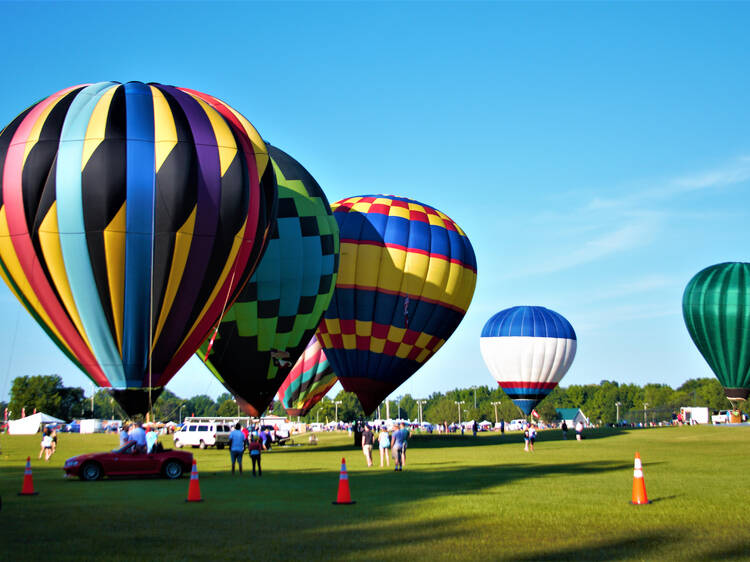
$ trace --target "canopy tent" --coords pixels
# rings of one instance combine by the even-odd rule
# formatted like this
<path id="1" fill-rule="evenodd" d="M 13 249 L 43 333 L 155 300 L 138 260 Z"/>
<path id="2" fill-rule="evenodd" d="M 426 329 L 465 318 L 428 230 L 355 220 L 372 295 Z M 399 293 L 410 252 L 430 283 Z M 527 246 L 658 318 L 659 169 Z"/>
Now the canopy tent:
<path id="1" fill-rule="evenodd" d="M 492 423 L 486 420 L 485 420 L 477 424 L 481 427 L 488 427 L 493 425 Z"/>
<path id="2" fill-rule="evenodd" d="M 38 432 L 41 425 L 52 423 L 65 423 L 64 420 L 42 413 L 38 413 L 16 420 L 12 420 L 8 422 L 8 433 L 12 435 L 32 435 Z"/>

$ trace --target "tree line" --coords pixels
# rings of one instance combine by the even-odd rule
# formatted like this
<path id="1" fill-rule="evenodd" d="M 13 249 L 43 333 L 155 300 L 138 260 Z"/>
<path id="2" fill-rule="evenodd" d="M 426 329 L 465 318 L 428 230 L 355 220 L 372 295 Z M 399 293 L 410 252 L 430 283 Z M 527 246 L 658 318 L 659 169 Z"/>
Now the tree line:
<path id="1" fill-rule="evenodd" d="M 612 424 L 618 420 L 641 421 L 645 411 L 667 415 L 683 406 L 707 407 L 714 411 L 731 408 L 717 379 L 711 378 L 689 379 L 675 390 L 667 384 L 651 383 L 642 386 L 603 380 L 598 384 L 558 386 L 535 408 L 542 419 L 554 422 L 557 418 L 556 408 L 580 408 L 593 423 Z M 525 417 L 500 388 L 484 385 L 433 393 L 422 399 L 406 394 L 381 404 L 371 416 L 366 417 L 355 395 L 342 390 L 333 398 L 326 397 L 300 420 L 308 423 L 383 418 L 418 419 L 421 405 L 422 420 L 435 423 L 473 420 L 506 421 Z M 104 388 L 87 397 L 81 388 L 64 386 L 59 375 L 35 375 L 15 378 L 12 384 L 9 404 L 0 402 L 0 409 L 8 407 L 11 419 L 21 417 L 22 407 L 28 416 L 35 410 L 66 420 L 83 418 L 124 419 L 126 415 Z M 152 419 L 177 422 L 188 416 L 244 416 L 230 393 L 223 393 L 215 400 L 206 394 L 184 399 L 165 389 L 153 404 Z M 279 401 L 273 401 L 266 414 L 286 415 Z M 741 408 L 748 412 L 747 404 Z"/>

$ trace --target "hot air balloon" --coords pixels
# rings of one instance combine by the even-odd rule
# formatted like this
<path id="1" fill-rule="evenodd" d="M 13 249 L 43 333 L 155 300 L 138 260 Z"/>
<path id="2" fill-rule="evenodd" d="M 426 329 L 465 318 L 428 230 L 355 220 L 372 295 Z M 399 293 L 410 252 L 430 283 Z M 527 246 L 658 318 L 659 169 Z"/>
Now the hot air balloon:
<path id="1" fill-rule="evenodd" d="M 199 352 L 209 368 L 234 396 L 249 404 L 244 409 L 251 415 L 260 415 L 272 401 L 278 389 L 313 335 L 323 313 L 329 304 L 335 283 L 339 256 L 339 233 L 326 196 L 316 181 L 297 161 L 281 150 L 268 144 L 278 184 L 278 217 L 265 253 L 255 273 L 234 304 L 221 320 L 214 342 L 206 342 Z"/>
<path id="2" fill-rule="evenodd" d="M 412 375 L 442 346 L 461 321 L 471 301 L 476 282 L 476 259 L 468 238 L 456 223 L 443 213 L 429 206 L 407 198 L 384 195 L 367 195 L 347 198 L 332 205 L 341 234 L 341 261 L 334 295 L 316 334 L 345 390 L 356 393 L 366 413 L 371 413 L 383 399 Z"/>
<path id="3" fill-rule="evenodd" d="M 14 119 L 0 134 L 0 272 L 10 289 L 60 349 L 99 386 L 113 388 L 113 395 L 129 414 L 145 412 L 164 386 L 203 341 L 225 307 L 232 302 L 254 270 L 266 242 L 275 215 L 276 187 L 265 144 L 250 123 L 232 108 L 207 94 L 159 84 L 103 82 L 66 88 L 35 104 Z"/>
<path id="4" fill-rule="evenodd" d="M 481 333 L 480 347 L 483 358 L 490 372 L 503 390 L 526 415 L 557 386 L 572 364 L 577 348 L 576 334 L 570 323 L 559 313 L 540 306 L 517 306 L 500 311 L 488 320 Z"/>
<path id="5" fill-rule="evenodd" d="M 728 262 L 707 267 L 695 275 L 688 284 L 684 292 L 682 305 L 684 320 L 691 338 L 724 388 L 726 397 L 736 406 L 736 402 L 746 400 L 750 391 L 750 263 Z"/>
<path id="6" fill-rule="evenodd" d="M 278 390 L 278 395 L 283 406 L 289 415 L 304 416 L 325 396 L 338 380 L 317 338 L 313 336 L 306 348 Z"/>

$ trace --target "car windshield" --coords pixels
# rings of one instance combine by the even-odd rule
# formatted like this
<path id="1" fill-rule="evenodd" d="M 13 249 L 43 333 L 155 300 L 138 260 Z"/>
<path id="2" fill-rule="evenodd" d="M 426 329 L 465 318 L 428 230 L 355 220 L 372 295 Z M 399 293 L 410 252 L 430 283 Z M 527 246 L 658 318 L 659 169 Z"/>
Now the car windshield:
<path id="1" fill-rule="evenodd" d="M 122 447 L 112 450 L 113 453 L 126 454 L 131 454 L 135 452 L 135 445 L 136 445 L 135 441 L 130 441 Z"/>

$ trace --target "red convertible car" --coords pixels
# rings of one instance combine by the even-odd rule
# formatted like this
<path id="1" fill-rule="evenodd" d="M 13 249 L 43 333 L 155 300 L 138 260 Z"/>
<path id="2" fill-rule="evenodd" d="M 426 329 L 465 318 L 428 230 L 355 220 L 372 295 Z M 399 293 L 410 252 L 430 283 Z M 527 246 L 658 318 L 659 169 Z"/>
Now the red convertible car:
<path id="1" fill-rule="evenodd" d="M 66 460 L 64 468 L 67 477 L 73 477 L 77 476 L 83 480 L 90 481 L 98 480 L 104 476 L 135 476 L 160 475 L 169 479 L 175 479 L 181 477 L 183 473 L 191 471 L 193 459 L 192 453 L 182 451 L 166 450 L 147 454 L 136 452 L 135 442 L 130 442 L 123 447 L 106 453 L 95 453 L 80 455 Z"/>

